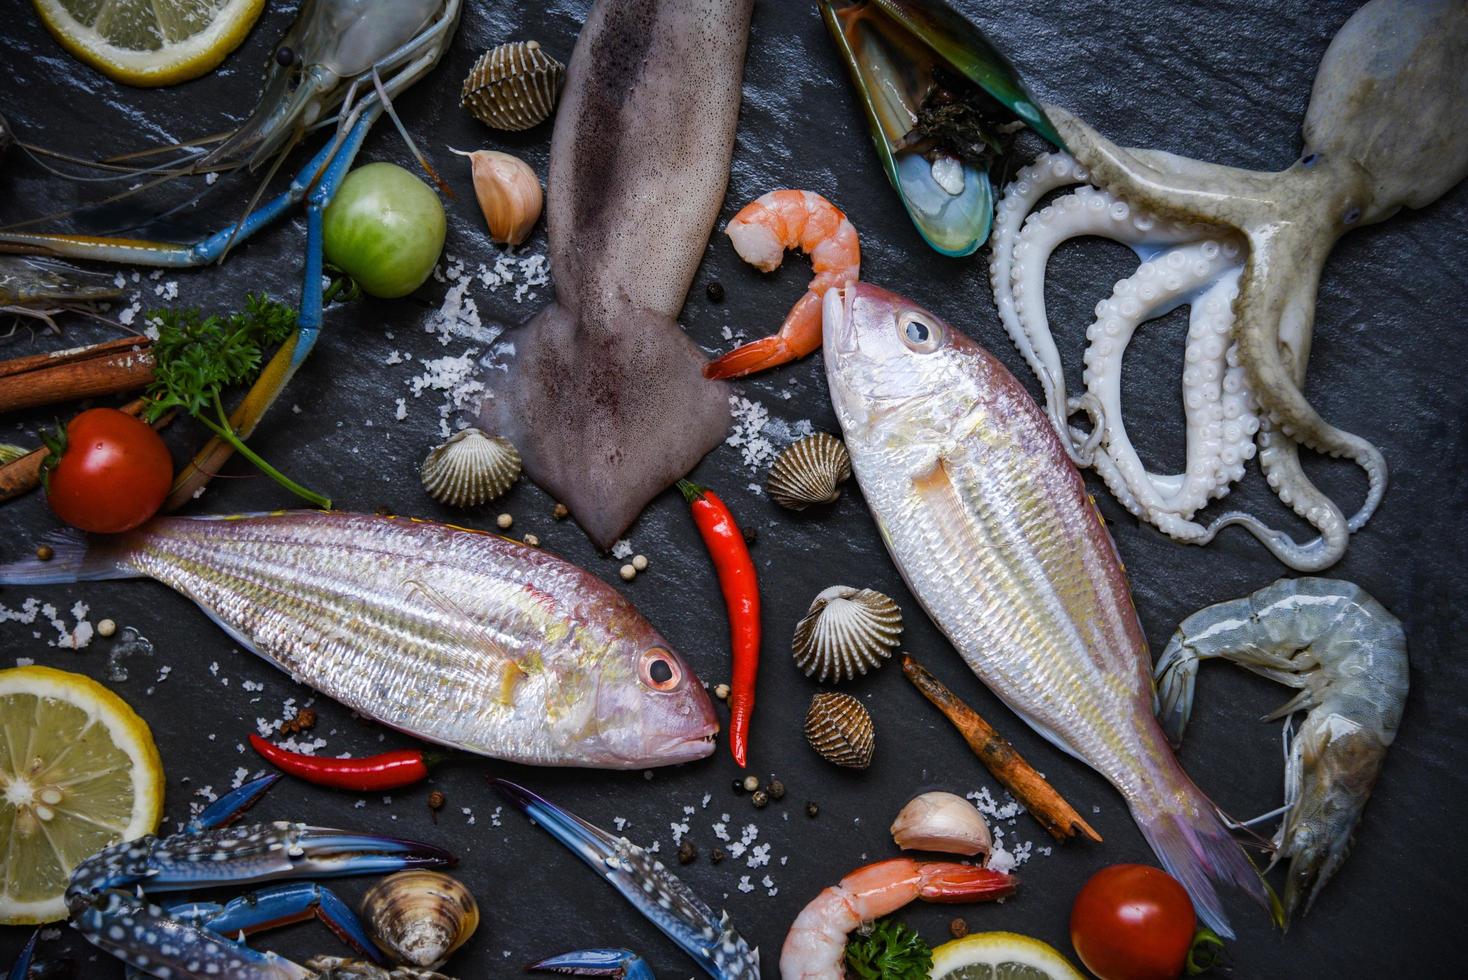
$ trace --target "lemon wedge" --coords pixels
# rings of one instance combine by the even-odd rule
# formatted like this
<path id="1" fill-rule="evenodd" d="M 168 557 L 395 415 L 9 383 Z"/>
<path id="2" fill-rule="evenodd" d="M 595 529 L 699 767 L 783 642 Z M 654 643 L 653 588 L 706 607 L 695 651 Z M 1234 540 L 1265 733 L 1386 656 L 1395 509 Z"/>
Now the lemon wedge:
<path id="1" fill-rule="evenodd" d="M 974 934 L 942 944 L 933 950 L 933 964 L 930 974 L 931 980 L 1084 980 L 1083 976 L 1056 950 L 1044 942 L 1012 932 L 992 931 Z"/>
<path id="2" fill-rule="evenodd" d="M 74 56 L 119 82 L 140 86 L 162 86 L 187 81 L 213 69 L 244 40 L 263 8 L 263 0 L 47 0 L 34 0 L 35 7 L 48 30 Z"/>
<path id="3" fill-rule="evenodd" d="M 162 816 L 164 779 L 160 757 L 147 724 L 117 695 L 84 675 L 37 666 L 0 670 L 0 925 L 36 924 L 66 917 L 63 895 L 75 865 L 108 845 L 154 832 Z"/>

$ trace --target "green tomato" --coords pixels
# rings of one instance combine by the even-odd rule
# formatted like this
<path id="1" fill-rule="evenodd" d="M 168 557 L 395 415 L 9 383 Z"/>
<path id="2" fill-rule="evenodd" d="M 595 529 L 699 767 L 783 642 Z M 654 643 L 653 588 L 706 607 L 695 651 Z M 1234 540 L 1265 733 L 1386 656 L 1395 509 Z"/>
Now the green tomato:
<path id="1" fill-rule="evenodd" d="M 426 183 L 404 168 L 383 161 L 362 166 L 348 174 L 322 216 L 325 260 L 346 272 L 370 295 L 395 299 L 415 291 L 431 274 L 444 245 L 446 230 L 445 213 L 437 195 Z"/>

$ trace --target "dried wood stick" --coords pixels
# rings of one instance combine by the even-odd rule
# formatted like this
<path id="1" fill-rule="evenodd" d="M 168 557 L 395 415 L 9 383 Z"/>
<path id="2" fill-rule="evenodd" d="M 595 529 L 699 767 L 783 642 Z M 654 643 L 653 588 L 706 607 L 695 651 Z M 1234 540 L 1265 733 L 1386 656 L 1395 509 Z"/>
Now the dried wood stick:
<path id="1" fill-rule="evenodd" d="M 909 655 L 903 654 L 902 672 L 924 696 L 939 709 L 961 734 L 972 750 L 995 777 L 1055 839 L 1063 841 L 1079 833 L 1097 842 L 1103 839 L 1046 780 L 1023 759 L 1010 743 L 970 707 Z"/>
<path id="2" fill-rule="evenodd" d="M 138 389 L 148 384 L 153 378 L 154 361 L 147 338 L 127 337 L 85 347 L 19 358 L 0 363 L 0 414 L 54 403 L 100 396 Z"/>

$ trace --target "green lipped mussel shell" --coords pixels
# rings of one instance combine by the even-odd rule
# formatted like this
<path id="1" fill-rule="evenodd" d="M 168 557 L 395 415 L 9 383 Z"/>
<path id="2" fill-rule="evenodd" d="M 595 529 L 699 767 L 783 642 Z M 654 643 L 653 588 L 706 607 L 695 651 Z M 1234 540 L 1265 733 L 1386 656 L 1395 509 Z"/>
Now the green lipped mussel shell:
<path id="1" fill-rule="evenodd" d="M 987 239 L 993 217 L 993 194 L 988 173 L 990 161 L 1002 151 L 1001 127 L 1019 120 L 1061 149 L 1063 142 L 1008 60 L 971 23 L 938 0 L 820 0 L 823 18 L 856 86 L 882 165 L 920 234 L 936 250 L 951 257 L 971 254 Z"/>

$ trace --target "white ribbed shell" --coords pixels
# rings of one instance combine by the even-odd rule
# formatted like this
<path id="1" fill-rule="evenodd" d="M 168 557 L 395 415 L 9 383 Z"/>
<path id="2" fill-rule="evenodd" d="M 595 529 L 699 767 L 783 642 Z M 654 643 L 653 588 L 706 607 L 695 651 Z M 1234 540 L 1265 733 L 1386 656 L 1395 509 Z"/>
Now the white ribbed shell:
<path id="1" fill-rule="evenodd" d="M 808 742 L 821 757 L 837 765 L 849 768 L 864 769 L 870 765 L 874 753 L 875 741 L 874 725 L 866 708 L 855 698 L 842 693 L 824 692 L 815 696 L 807 713 L 804 729 Z"/>
<path id="2" fill-rule="evenodd" d="M 433 498 L 451 506 L 465 508 L 478 506 L 501 496 L 519 478 L 521 471 L 521 456 L 512 444 L 504 437 L 490 436 L 476 428 L 467 428 L 457 433 L 429 453 L 422 466 L 421 475 L 424 487 Z"/>
<path id="3" fill-rule="evenodd" d="M 840 485 L 852 476 L 850 456 L 843 441 L 828 433 L 817 432 L 794 443 L 781 452 L 772 466 L 767 483 L 767 490 L 774 501 L 784 507 L 795 510 L 802 510 L 812 505 L 834 502 L 840 496 Z"/>
<path id="4" fill-rule="evenodd" d="M 903 628 L 901 611 L 892 599 L 878 591 L 834 585 L 820 593 L 812 603 L 806 616 L 797 624 L 792 641 L 792 651 L 796 664 L 808 676 L 815 676 L 821 682 L 850 680 L 880 665 L 900 643 Z"/>
<path id="5" fill-rule="evenodd" d="M 491 128 L 512 131 L 528 129 L 547 119 L 554 110 L 565 75 L 565 66 L 542 50 L 537 41 L 504 43 L 487 51 L 478 59 L 464 82 L 460 105 Z"/>

